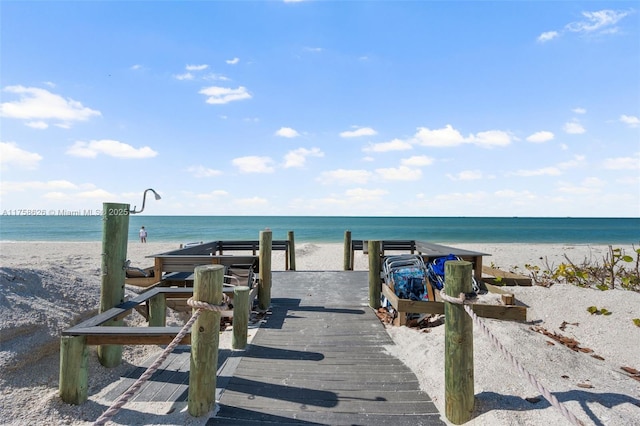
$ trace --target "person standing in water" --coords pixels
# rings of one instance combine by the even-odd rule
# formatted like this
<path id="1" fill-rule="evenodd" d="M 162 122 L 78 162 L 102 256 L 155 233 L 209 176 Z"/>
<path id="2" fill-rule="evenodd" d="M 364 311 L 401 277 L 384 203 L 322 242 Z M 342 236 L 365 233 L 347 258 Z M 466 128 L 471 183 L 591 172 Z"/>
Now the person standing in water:
<path id="1" fill-rule="evenodd" d="M 147 241 L 147 232 L 144 226 L 142 226 L 139 232 L 139 235 L 141 243 L 146 243 Z"/>

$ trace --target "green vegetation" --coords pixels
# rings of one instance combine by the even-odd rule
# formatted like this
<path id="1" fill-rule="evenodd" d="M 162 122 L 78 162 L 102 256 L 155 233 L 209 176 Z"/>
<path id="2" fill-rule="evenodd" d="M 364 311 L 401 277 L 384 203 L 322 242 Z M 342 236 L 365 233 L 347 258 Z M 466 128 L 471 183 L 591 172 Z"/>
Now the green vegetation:
<path id="1" fill-rule="evenodd" d="M 587 311 L 593 315 L 593 314 L 602 315 L 611 315 L 612 312 L 611 312 L 604 308 L 600 308 L 600 309 L 595 306 L 591 306 L 587 308 Z"/>
<path id="2" fill-rule="evenodd" d="M 565 254 L 566 263 L 562 263 L 557 267 L 550 266 L 545 259 L 546 266 L 545 270 L 536 265 L 528 264 L 524 266 L 529 272 L 534 284 L 547 287 L 559 282 L 563 282 L 582 287 L 595 288 L 602 290 L 607 290 L 619 287 L 628 290 L 640 292 L 640 249 L 633 248 L 635 257 L 625 254 L 624 250 L 610 246 L 608 253 L 603 257 L 602 261 L 586 259 L 580 264 L 575 263 Z"/>
<path id="3" fill-rule="evenodd" d="M 631 320 L 634 322 L 633 323 L 638 327 L 640 327 L 640 318 L 635 318 Z"/>

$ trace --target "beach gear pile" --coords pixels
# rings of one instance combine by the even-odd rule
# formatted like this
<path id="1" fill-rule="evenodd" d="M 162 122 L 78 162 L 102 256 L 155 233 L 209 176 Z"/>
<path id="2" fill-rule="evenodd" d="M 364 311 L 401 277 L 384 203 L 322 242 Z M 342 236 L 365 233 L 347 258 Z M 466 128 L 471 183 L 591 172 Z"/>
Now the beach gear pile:
<path id="1" fill-rule="evenodd" d="M 383 279 L 393 290 L 396 295 L 401 299 L 405 299 L 415 301 L 429 301 L 427 285 L 431 285 L 435 293 L 445 288 L 445 263 L 448 261 L 461 260 L 458 256 L 451 254 L 433 259 L 428 265 L 425 264 L 422 256 L 413 254 L 403 254 L 401 255 L 389 256 L 384 259 L 382 267 L 383 271 Z M 480 288 L 476 280 L 472 276 L 472 282 L 473 292 L 477 294 L 480 293 Z M 382 302 L 382 306 L 388 309 L 392 309 L 389 301 L 383 295 Z"/>

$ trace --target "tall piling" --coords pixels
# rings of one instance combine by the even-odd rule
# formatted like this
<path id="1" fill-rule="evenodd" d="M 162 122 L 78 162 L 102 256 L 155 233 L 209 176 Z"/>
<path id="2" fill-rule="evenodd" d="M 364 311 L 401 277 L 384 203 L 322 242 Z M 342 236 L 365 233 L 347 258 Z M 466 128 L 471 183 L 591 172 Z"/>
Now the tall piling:
<path id="1" fill-rule="evenodd" d="M 129 204 L 111 203 L 103 203 L 103 225 L 101 275 L 101 295 L 99 312 L 102 313 L 124 302 L 126 269 L 126 262 L 130 208 Z M 97 350 L 100 363 L 104 366 L 109 368 L 119 366 L 122 360 L 122 345 L 100 345 Z M 123 326 L 123 319 L 114 319 L 104 324 L 106 326 Z"/>
<path id="2" fill-rule="evenodd" d="M 445 415 L 453 424 L 463 424 L 471 419 L 474 407 L 473 324 L 463 305 L 445 302 Z M 460 293 L 470 293 L 472 289 L 471 279 L 472 269 L 472 263 L 465 261 L 447 261 L 445 265 L 445 291 L 448 296 L 459 298 Z"/>
<path id="3" fill-rule="evenodd" d="M 295 271 L 296 269 L 295 248 L 294 231 L 288 231 L 288 255 L 287 260 L 288 260 L 286 269 L 288 270 Z"/>
<path id="4" fill-rule="evenodd" d="M 346 230 L 344 234 L 343 270 L 348 271 L 353 269 L 354 265 L 354 261 L 352 257 L 352 251 L 351 247 L 352 243 L 352 238 L 351 231 Z"/>
<path id="5" fill-rule="evenodd" d="M 381 284 L 381 241 L 369 241 L 368 243 L 369 276 L 369 304 L 371 308 L 376 309 L 380 308 L 381 304 L 380 298 L 382 289 Z"/>
<path id="6" fill-rule="evenodd" d="M 188 413 L 195 417 L 203 416 L 211 411 L 215 403 L 220 325 L 220 312 L 215 311 L 203 310 L 193 325 L 191 336 L 191 352 L 188 397 Z M 201 265 L 194 268 L 194 284 L 193 299 L 213 305 L 218 305 L 222 304 L 223 291 L 224 265 Z"/>
<path id="7" fill-rule="evenodd" d="M 259 309 L 265 311 L 269 309 L 271 302 L 271 285 L 272 275 L 271 271 L 272 243 L 272 231 L 266 228 L 264 231 L 260 231 L 259 248 L 259 276 L 258 299 L 258 303 Z"/>

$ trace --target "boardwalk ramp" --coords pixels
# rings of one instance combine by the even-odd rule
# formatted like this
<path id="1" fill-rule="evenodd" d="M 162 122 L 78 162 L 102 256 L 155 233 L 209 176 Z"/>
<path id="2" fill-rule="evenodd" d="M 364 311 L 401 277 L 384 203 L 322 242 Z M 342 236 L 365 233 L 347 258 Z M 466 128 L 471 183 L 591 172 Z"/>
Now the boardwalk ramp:
<path id="1" fill-rule="evenodd" d="M 355 272 L 273 272 L 273 279 L 271 311 L 250 345 L 238 361 L 231 376 L 218 378 L 219 384 L 224 382 L 224 389 L 219 390 L 219 410 L 214 418 L 209 419 L 206 425 L 301 425 L 391 425 L 396 426 L 445 425 L 429 396 L 420 390 L 418 380 L 411 370 L 385 350 L 385 346 L 395 344 L 368 305 L 368 272 Z"/>

